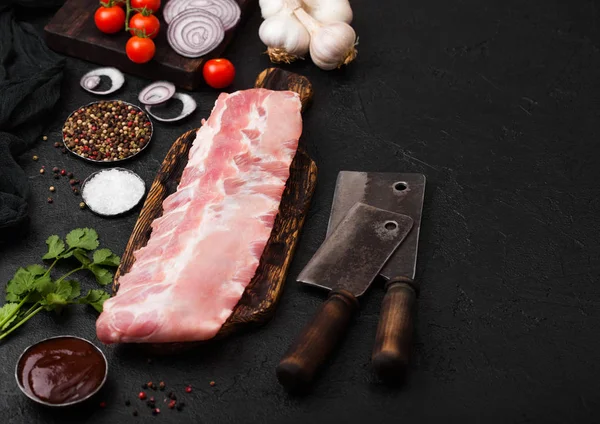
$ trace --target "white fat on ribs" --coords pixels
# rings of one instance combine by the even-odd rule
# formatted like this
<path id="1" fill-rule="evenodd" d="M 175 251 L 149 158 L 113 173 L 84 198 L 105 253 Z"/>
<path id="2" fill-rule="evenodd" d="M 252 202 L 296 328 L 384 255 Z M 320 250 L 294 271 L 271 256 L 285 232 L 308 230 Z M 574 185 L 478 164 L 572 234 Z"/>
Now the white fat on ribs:
<path id="1" fill-rule="evenodd" d="M 163 201 L 163 215 L 152 223 L 152 233 L 147 245 L 134 252 L 136 260 L 129 272 L 118 279 L 120 287 L 115 297 L 106 301 L 96 324 L 98 338 L 105 343 L 132 342 L 138 343 L 198 341 L 213 338 L 231 314 L 254 275 L 271 232 L 302 129 L 301 104 L 297 92 L 251 89 L 219 96 L 209 118 L 199 130 L 189 153 L 189 159 L 176 192 Z"/>

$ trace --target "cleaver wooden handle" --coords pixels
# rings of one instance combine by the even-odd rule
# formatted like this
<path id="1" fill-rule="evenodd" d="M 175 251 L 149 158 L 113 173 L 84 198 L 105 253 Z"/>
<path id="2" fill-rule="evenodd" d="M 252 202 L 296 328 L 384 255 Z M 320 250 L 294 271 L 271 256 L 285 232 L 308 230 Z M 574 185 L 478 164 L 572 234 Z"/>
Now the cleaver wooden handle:
<path id="1" fill-rule="evenodd" d="M 350 321 L 353 315 L 358 308 L 358 301 L 353 294 L 345 290 L 333 290 L 328 298 L 321 306 L 313 318 L 304 328 L 283 357 L 276 369 L 277 378 L 282 386 L 289 391 L 301 390 L 308 387 L 320 367 L 327 359 L 346 332 Z"/>
<path id="2" fill-rule="evenodd" d="M 409 362 L 412 347 L 413 319 L 416 301 L 416 293 L 413 280 L 406 277 L 398 277 L 390 280 L 386 285 L 386 293 L 383 300 L 374 348 L 372 355 L 372 363 L 378 377 L 387 381 L 399 381 L 404 375 Z"/>

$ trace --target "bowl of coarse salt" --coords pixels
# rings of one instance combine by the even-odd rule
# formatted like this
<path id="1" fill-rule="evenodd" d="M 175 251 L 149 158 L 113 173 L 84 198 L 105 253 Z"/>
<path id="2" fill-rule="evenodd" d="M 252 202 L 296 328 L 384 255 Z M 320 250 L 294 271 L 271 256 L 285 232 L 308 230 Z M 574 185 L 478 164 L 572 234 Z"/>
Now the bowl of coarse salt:
<path id="1" fill-rule="evenodd" d="M 88 208 L 93 212 L 99 215 L 108 217 L 117 216 L 128 212 L 137 206 L 144 196 L 146 188 L 145 183 L 139 175 L 132 171 L 122 168 L 117 167 L 96 172 L 87 177 L 82 185 L 81 192 L 83 200 Z"/>

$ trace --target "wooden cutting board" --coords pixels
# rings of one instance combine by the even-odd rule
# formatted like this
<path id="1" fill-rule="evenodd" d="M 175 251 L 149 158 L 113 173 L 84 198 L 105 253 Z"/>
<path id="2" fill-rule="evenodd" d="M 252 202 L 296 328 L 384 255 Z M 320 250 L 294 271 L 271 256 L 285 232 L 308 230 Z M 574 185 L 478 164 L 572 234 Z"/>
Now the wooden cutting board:
<path id="1" fill-rule="evenodd" d="M 246 289 L 232 314 L 221 329 L 216 338 L 224 337 L 252 325 L 263 324 L 271 318 L 281 295 L 289 266 L 291 262 L 316 184 L 317 168 L 302 146 L 302 141 L 291 165 L 290 176 L 286 185 L 272 232 L 261 258 L 256 274 Z M 196 136 L 197 128 L 184 134 L 176 140 L 167 154 L 159 171 L 151 187 L 123 255 L 113 283 L 113 294 L 118 291 L 118 277 L 128 272 L 135 261 L 133 252 L 145 245 L 150 237 L 152 221 L 162 215 L 162 202 L 167 196 L 176 191 L 177 185 L 188 159 L 188 153 Z M 271 68 L 262 72 L 257 78 L 255 86 L 278 90 L 290 90 L 299 92 L 304 110 L 312 96 L 312 86 L 305 77 L 275 68 Z M 165 344 L 163 351 L 176 350 L 187 344 L 182 343 Z"/>
<path id="2" fill-rule="evenodd" d="M 167 42 L 166 33 L 167 26 L 160 11 L 157 14 L 161 23 L 161 28 L 158 36 L 154 39 L 156 46 L 156 53 L 154 59 L 145 64 L 135 64 L 128 59 L 125 52 L 125 45 L 131 34 L 122 31 L 116 34 L 104 34 L 96 28 L 93 17 L 96 10 L 99 6 L 99 0 L 68 0 L 45 27 L 45 36 L 47 44 L 55 51 L 102 65 L 115 67 L 126 73 L 137 75 L 152 80 L 167 80 L 184 89 L 195 90 L 204 84 L 202 76 L 202 66 L 207 58 L 220 56 L 233 37 L 235 28 L 228 31 L 222 43 L 214 50 L 206 56 L 194 59 L 186 58 L 177 54 Z M 236 0 L 241 7 L 243 21 L 256 4 L 256 0 Z"/>

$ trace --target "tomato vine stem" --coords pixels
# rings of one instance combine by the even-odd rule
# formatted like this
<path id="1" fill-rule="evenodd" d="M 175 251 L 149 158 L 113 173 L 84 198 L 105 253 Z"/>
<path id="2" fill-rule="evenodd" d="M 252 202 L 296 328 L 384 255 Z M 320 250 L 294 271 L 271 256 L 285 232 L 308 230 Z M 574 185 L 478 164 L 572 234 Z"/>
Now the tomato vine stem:
<path id="1" fill-rule="evenodd" d="M 129 25 L 130 20 L 130 16 L 132 12 L 140 13 L 144 16 L 149 16 L 153 14 L 153 12 L 145 7 L 141 8 L 135 8 L 131 7 L 130 0 L 119 0 L 119 2 L 123 2 L 126 6 L 125 32 L 126 31 L 128 32 L 133 31 L 134 35 L 143 38 L 149 38 L 153 35 L 156 30 L 150 34 L 146 34 L 145 29 L 141 30 L 136 28 L 131 28 Z"/>

